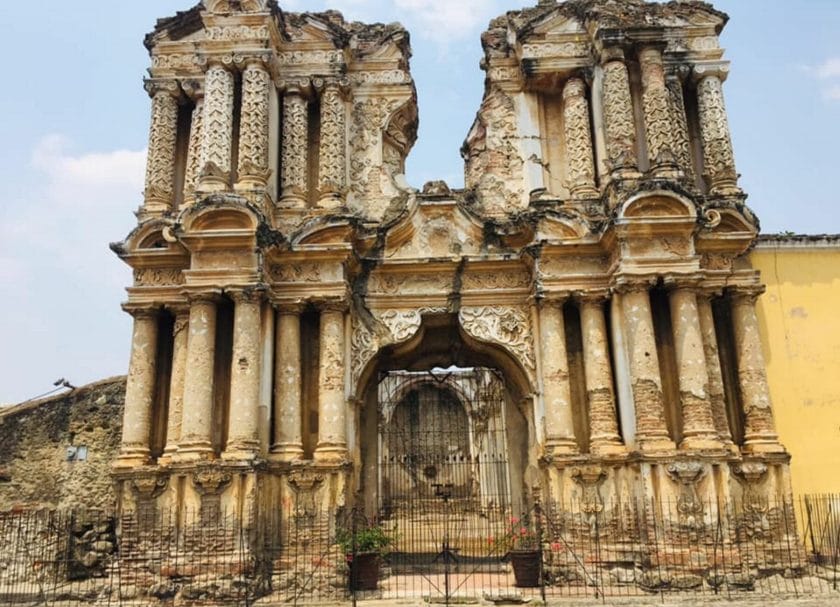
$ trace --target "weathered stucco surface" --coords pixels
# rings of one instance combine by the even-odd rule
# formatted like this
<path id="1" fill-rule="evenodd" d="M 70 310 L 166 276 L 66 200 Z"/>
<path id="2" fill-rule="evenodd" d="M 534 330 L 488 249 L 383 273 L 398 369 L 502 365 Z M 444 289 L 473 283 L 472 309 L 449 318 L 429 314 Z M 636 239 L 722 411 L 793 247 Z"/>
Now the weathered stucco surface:
<path id="1" fill-rule="evenodd" d="M 0 410 L 0 510 L 22 507 L 85 507 L 109 510 L 113 508 L 115 497 L 109 467 L 119 450 L 125 392 L 125 377 L 105 380 L 76 389 L 68 394 Z M 83 461 L 67 461 L 67 449 L 72 446 L 87 446 L 87 459 Z"/>

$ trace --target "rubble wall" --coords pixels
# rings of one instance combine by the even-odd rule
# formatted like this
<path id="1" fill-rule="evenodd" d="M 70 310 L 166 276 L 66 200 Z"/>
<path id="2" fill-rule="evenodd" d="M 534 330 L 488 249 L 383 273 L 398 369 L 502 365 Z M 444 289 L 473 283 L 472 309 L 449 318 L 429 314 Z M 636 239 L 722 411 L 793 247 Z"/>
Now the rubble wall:
<path id="1" fill-rule="evenodd" d="M 110 475 L 110 464 L 118 453 L 125 395 L 125 377 L 117 377 L 97 382 L 56 397 L 19 405 L 0 411 L 0 510 L 35 507 L 112 509 L 115 498 Z M 67 451 L 72 447 L 87 447 L 86 458 L 70 458 Z"/>

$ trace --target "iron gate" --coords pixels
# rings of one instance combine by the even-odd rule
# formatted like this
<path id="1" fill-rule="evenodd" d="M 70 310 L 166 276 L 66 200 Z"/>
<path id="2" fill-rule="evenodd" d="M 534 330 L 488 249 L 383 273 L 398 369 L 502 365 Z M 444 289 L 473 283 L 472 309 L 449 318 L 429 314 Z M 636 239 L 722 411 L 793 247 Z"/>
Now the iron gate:
<path id="1" fill-rule="evenodd" d="M 503 544 L 495 539 L 503 536 L 513 517 L 507 441 L 504 384 L 498 372 L 488 368 L 452 369 L 419 372 L 397 371 L 384 374 L 379 385 L 379 457 L 378 480 L 380 519 L 396 537 L 389 559 L 390 572 L 380 588 L 383 596 L 419 596 L 448 599 L 454 597 L 507 594 L 512 584 Z"/>

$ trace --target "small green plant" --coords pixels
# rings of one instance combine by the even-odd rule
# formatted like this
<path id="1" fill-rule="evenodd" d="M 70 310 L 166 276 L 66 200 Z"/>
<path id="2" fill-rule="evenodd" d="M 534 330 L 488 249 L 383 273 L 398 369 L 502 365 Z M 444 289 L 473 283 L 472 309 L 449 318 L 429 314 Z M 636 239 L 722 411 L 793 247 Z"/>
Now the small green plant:
<path id="1" fill-rule="evenodd" d="M 336 540 L 346 554 L 358 554 L 375 553 L 386 557 L 396 539 L 395 535 L 378 524 L 359 524 L 354 527 L 341 528 L 337 531 Z"/>

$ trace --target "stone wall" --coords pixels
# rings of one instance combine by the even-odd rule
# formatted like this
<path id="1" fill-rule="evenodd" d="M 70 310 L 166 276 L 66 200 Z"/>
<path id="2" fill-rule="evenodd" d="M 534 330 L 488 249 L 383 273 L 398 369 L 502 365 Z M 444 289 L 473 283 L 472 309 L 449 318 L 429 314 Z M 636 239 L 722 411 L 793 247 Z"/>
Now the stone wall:
<path id="1" fill-rule="evenodd" d="M 118 377 L 100 381 L 58 396 L 0 410 L 0 510 L 26 507 L 93 508 L 108 510 L 113 507 L 115 498 L 110 475 L 110 464 L 118 453 L 125 395 L 125 377 Z M 87 447 L 86 458 L 70 458 L 67 450 L 72 447 Z"/>

